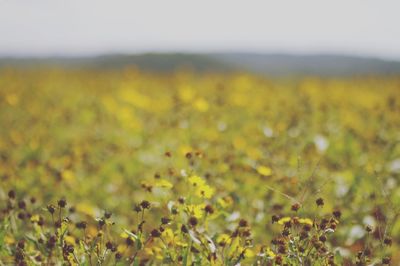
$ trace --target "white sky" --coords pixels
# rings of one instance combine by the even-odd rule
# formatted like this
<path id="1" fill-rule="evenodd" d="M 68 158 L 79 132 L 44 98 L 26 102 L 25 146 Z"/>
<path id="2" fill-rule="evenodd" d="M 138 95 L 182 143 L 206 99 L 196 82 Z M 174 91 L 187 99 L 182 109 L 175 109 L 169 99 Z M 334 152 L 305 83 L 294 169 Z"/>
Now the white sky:
<path id="1" fill-rule="evenodd" d="M 266 0 L 262 1 L 246 0 L 144 0 L 140 1 L 130 0 L 0 0 L 0 55 L 81 55 L 114 52 L 185 51 L 230 51 L 316 53 L 321 52 L 369 55 L 400 59 L 400 0 Z"/>

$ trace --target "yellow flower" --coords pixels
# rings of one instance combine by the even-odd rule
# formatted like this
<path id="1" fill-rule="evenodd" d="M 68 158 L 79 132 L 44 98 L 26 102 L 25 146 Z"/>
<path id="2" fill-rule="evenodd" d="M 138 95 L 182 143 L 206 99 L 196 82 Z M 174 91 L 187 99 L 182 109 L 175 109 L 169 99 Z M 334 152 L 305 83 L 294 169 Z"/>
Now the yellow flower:
<path id="1" fill-rule="evenodd" d="M 165 229 L 162 233 L 162 236 L 164 240 L 168 243 L 173 243 L 174 241 L 174 235 L 173 231 L 169 228 Z"/>
<path id="2" fill-rule="evenodd" d="M 217 201 L 217 202 L 222 208 L 226 208 L 230 206 L 231 204 L 232 206 L 233 200 L 230 196 L 225 196 L 227 197 L 219 198 Z"/>
<path id="3" fill-rule="evenodd" d="M 297 221 L 299 221 L 299 223 L 313 225 L 313 221 L 311 219 L 307 218 L 301 218 Z"/>
<path id="4" fill-rule="evenodd" d="M 272 175 L 272 169 L 266 166 L 262 166 L 262 165 L 258 167 L 257 168 L 257 172 L 262 175 L 264 176 L 268 176 Z"/>
<path id="5" fill-rule="evenodd" d="M 157 180 L 154 185 L 156 186 L 154 187 L 160 187 L 169 189 L 173 187 L 173 184 L 167 180 L 163 179 L 159 179 L 161 180 Z"/>
<path id="6" fill-rule="evenodd" d="M 196 187 L 197 186 L 202 186 L 206 184 L 204 179 L 198 176 L 192 176 L 188 178 L 189 181 L 191 185 Z"/>
<path id="7" fill-rule="evenodd" d="M 65 242 L 71 245 L 75 245 L 76 241 L 75 243 L 75 238 L 71 236 L 68 236 L 68 235 L 64 237 Z"/>
<path id="8" fill-rule="evenodd" d="M 291 217 L 284 217 L 280 219 L 277 223 L 281 225 L 282 225 L 291 220 Z"/>
<path id="9" fill-rule="evenodd" d="M 74 181 L 75 179 L 75 175 L 73 171 L 69 170 L 66 170 L 62 172 L 62 176 L 65 181 L 70 182 Z"/>
<path id="10" fill-rule="evenodd" d="M 272 258 L 272 259 L 275 258 L 276 254 L 269 248 L 267 248 L 266 253 L 267 257 Z"/>
<path id="11" fill-rule="evenodd" d="M 199 111 L 201 112 L 205 112 L 209 109 L 209 105 L 207 101 L 201 98 L 195 101 L 193 106 Z"/>
<path id="12" fill-rule="evenodd" d="M 153 250 L 150 248 L 146 247 L 145 249 L 144 247 L 144 252 L 147 256 L 151 256 L 154 255 Z"/>
<path id="13" fill-rule="evenodd" d="M 204 212 L 204 210 L 205 204 L 200 204 L 196 205 L 187 205 L 186 207 L 186 211 L 191 215 L 195 216 L 197 218 L 201 218 L 203 216 Z"/>
<path id="14" fill-rule="evenodd" d="M 30 218 L 31 222 L 39 222 L 40 218 L 39 215 L 35 214 L 37 215 L 32 215 L 31 220 Z"/>
<path id="15" fill-rule="evenodd" d="M 7 244 L 11 245 L 15 243 L 15 240 L 13 236 L 7 235 L 4 237 L 4 242 Z"/>
<path id="16" fill-rule="evenodd" d="M 255 254 L 251 249 L 247 248 L 246 249 L 242 247 L 238 249 L 240 250 L 239 251 L 241 254 L 244 250 L 244 257 L 247 258 L 251 258 L 255 256 Z"/>
<path id="17" fill-rule="evenodd" d="M 202 197 L 208 199 L 212 197 L 214 193 L 215 189 L 212 187 L 208 185 L 203 185 L 196 188 L 196 195 L 200 197 Z"/>
<path id="18" fill-rule="evenodd" d="M 229 235 L 227 234 L 222 234 L 218 236 L 216 240 L 217 243 L 220 244 L 229 244 L 231 243 L 231 239 Z"/>

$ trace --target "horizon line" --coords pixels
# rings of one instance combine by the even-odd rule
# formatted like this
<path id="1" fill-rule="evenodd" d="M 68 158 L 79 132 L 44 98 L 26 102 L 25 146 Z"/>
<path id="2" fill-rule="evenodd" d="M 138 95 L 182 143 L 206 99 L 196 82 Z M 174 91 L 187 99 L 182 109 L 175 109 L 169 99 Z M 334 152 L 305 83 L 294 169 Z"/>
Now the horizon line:
<path id="1" fill-rule="evenodd" d="M 214 50 L 159 50 L 137 51 L 115 51 L 93 52 L 94 53 L 86 52 L 65 52 L 43 53 L 0 53 L 0 59 L 45 59 L 58 58 L 62 59 L 95 58 L 106 56 L 129 56 L 152 55 L 205 55 L 228 54 L 259 55 L 272 55 L 285 56 L 302 57 L 325 56 L 350 57 L 364 59 L 374 59 L 389 62 L 400 62 L 400 57 L 394 56 L 385 56 L 369 53 L 343 52 L 334 51 L 330 52 L 326 51 L 318 51 L 314 52 L 304 51 L 280 51 L 276 50 L 266 51 L 253 51 L 236 49 L 228 50 L 229 49 L 221 50 L 216 49 Z"/>

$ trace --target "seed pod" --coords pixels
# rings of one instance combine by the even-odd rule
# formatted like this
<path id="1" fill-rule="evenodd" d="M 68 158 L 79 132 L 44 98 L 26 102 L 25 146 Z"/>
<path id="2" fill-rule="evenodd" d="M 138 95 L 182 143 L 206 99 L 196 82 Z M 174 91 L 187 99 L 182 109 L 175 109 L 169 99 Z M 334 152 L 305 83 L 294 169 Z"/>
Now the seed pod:
<path id="1" fill-rule="evenodd" d="M 318 198 L 316 201 L 316 205 L 319 206 L 323 206 L 324 204 L 324 200 L 322 198 Z"/>
<path id="2" fill-rule="evenodd" d="M 68 204 L 67 203 L 65 199 L 61 199 L 57 202 L 59 207 L 62 208 L 66 208 L 64 207 Z"/>
<path id="3" fill-rule="evenodd" d="M 296 203 L 291 206 L 291 210 L 296 212 L 300 209 L 301 205 L 298 203 Z"/>
<path id="4" fill-rule="evenodd" d="M 209 214 L 213 214 L 214 212 L 214 208 L 210 205 L 206 205 L 204 211 L 205 209 L 205 212 Z"/>
<path id="5" fill-rule="evenodd" d="M 189 218 L 188 222 L 190 225 L 194 227 L 195 226 L 198 224 L 198 221 L 196 217 L 193 216 Z"/>
<path id="6" fill-rule="evenodd" d="M 161 232 L 159 230 L 155 229 L 154 228 L 151 232 L 151 236 L 154 238 L 160 237 L 161 236 Z"/>
<path id="7" fill-rule="evenodd" d="M 8 193 L 8 197 L 11 199 L 15 199 L 16 195 L 15 191 L 14 190 L 10 190 Z"/>
<path id="8" fill-rule="evenodd" d="M 150 207 L 151 205 L 149 201 L 145 200 L 143 200 L 140 204 L 140 206 L 144 209 L 150 209 Z"/>

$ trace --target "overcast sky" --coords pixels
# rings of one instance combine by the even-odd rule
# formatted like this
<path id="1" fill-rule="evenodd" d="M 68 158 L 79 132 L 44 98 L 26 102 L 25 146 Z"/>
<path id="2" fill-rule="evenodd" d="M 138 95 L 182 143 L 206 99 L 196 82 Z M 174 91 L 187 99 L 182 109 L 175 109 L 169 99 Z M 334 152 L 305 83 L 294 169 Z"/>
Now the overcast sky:
<path id="1" fill-rule="evenodd" d="M 0 0 L 0 55 L 88 55 L 115 52 L 188 51 L 246 51 L 251 52 L 338 53 L 379 56 L 379 57 L 400 59 L 400 0 L 276 0 L 272 1 L 206 0 L 197 1 L 185 0 L 146 0 L 140 1 L 124 0 Z"/>

